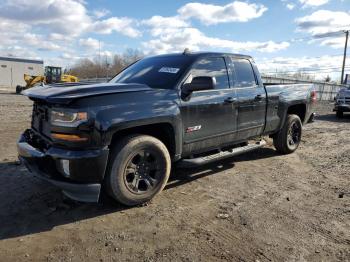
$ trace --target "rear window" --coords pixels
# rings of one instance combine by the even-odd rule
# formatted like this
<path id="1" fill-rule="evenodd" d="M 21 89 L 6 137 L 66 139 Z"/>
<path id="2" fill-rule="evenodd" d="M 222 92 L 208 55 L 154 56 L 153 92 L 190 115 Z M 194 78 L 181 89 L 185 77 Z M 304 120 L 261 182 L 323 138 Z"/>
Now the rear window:
<path id="1" fill-rule="evenodd" d="M 233 71 L 234 77 L 234 86 L 237 87 L 249 87 L 254 86 L 256 85 L 256 81 L 252 67 L 250 62 L 246 59 L 234 59 L 233 61 L 234 69 L 234 73 Z"/>
<path id="2" fill-rule="evenodd" d="M 141 60 L 130 66 L 109 81 L 115 83 L 132 83 L 145 84 L 152 88 L 168 89 L 172 89 L 182 75 L 192 62 L 193 58 L 185 55 L 180 55 L 176 56 L 163 56 L 146 58 Z"/>

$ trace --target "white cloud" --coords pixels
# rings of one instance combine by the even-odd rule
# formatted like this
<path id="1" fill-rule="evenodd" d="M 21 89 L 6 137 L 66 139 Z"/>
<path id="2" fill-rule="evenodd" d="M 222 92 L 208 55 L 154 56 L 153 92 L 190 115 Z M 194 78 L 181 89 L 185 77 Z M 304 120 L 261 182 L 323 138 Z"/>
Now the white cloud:
<path id="1" fill-rule="evenodd" d="M 252 51 L 269 52 L 273 52 L 287 48 L 290 44 L 287 42 L 277 43 L 272 41 L 260 42 L 249 41 L 241 42 L 206 36 L 202 31 L 192 26 L 189 20 L 192 18 L 198 19 L 203 23 L 207 25 L 230 22 L 244 22 L 260 16 L 268 9 L 262 5 L 252 4 L 238 1 L 222 6 L 198 3 L 190 3 L 183 6 L 178 10 L 178 15 L 170 17 L 154 16 L 149 19 L 141 21 L 141 24 L 150 27 L 149 32 L 153 39 L 142 43 L 147 53 L 165 53 L 179 51 L 183 51 L 186 47 L 193 51 L 206 50 L 227 50 L 231 52 Z"/>
<path id="2" fill-rule="evenodd" d="M 189 23 L 185 21 L 185 20 L 178 16 L 166 17 L 160 16 L 156 15 L 158 16 L 152 16 L 150 19 L 144 20 L 141 22 L 142 24 L 150 26 L 156 28 L 156 27 L 160 28 L 164 28 L 169 27 L 173 28 L 188 27 L 189 25 Z"/>
<path id="3" fill-rule="evenodd" d="M 204 49 L 221 50 L 228 50 L 231 52 L 239 52 L 243 51 L 247 52 L 251 51 L 272 52 L 284 49 L 290 46 L 288 42 L 277 43 L 272 41 L 262 42 L 254 42 L 250 41 L 246 42 L 240 42 L 211 37 L 207 36 L 198 29 L 191 27 L 187 27 L 183 28 L 167 28 L 163 30 L 159 29 L 152 35 L 156 38 L 149 41 L 142 43 L 147 52 L 152 53 L 165 53 L 179 51 L 183 51 L 186 47 L 193 51 L 206 50 Z"/>
<path id="4" fill-rule="evenodd" d="M 333 48 L 339 49 L 343 49 L 345 44 L 345 38 L 343 37 L 338 37 L 336 38 L 328 39 L 321 41 L 321 46 L 329 46 Z"/>
<path id="5" fill-rule="evenodd" d="M 100 41 L 96 39 L 90 37 L 86 39 L 79 39 L 79 45 L 84 48 L 90 50 L 96 50 L 100 49 L 103 45 L 103 42 Z"/>
<path id="6" fill-rule="evenodd" d="M 29 26 L 6 19 L 0 18 L 0 56 L 23 56 L 34 59 L 38 55 L 33 51 L 28 49 L 28 47 L 22 47 L 18 37 L 23 35 L 27 33 L 30 28 Z"/>
<path id="7" fill-rule="evenodd" d="M 299 0 L 299 1 L 302 5 L 304 7 L 315 7 L 323 5 L 328 3 L 330 1 L 328 0 Z"/>
<path id="8" fill-rule="evenodd" d="M 1 55 L 19 56 L 21 54 L 27 54 L 23 51 L 30 48 L 41 51 L 49 51 L 58 50 L 61 48 L 60 45 L 48 39 L 43 35 L 35 34 L 30 32 L 31 26 L 21 23 L 17 23 L 11 20 L 0 18 L 0 51 Z M 31 51 L 31 57 L 36 52 Z M 23 48 L 18 48 L 22 46 L 23 44 Z"/>
<path id="9" fill-rule="evenodd" d="M 199 3 L 189 3 L 185 5 L 178 10 L 179 15 L 184 19 L 196 18 L 204 24 L 209 25 L 221 23 L 234 22 L 246 22 L 252 19 L 260 17 L 267 9 L 264 5 L 256 4 L 251 4 L 244 2 L 239 1 L 235 1 L 231 3 L 223 6 L 209 4 Z"/>
<path id="10" fill-rule="evenodd" d="M 150 32 L 151 36 L 156 37 L 166 34 L 170 34 L 173 32 L 175 32 L 181 28 L 191 27 L 190 26 L 190 24 L 179 17 L 178 16 L 168 17 L 158 16 L 154 16 L 149 19 L 140 21 L 142 22 L 140 23 L 147 26 L 151 28 Z"/>
<path id="11" fill-rule="evenodd" d="M 115 31 L 116 32 L 120 33 L 133 38 L 141 36 L 141 32 L 133 27 L 134 20 L 129 18 L 124 17 L 120 18 L 114 17 L 112 17 L 107 19 L 95 22 L 91 25 L 90 30 L 96 33 L 103 34 L 110 34 Z"/>
<path id="12" fill-rule="evenodd" d="M 39 55 L 35 52 L 25 47 L 14 45 L 15 46 L 11 46 L 3 47 L 5 46 L 0 47 L 0 52 L 1 56 L 16 57 L 25 57 L 29 59 L 41 59 Z"/>
<path id="13" fill-rule="evenodd" d="M 31 33 L 26 33 L 22 36 L 21 37 L 21 41 L 25 41 L 23 42 L 27 45 L 34 47 L 39 50 L 44 51 L 49 51 L 60 50 L 61 48 L 59 45 L 50 41 L 45 40 L 45 38 L 43 35 L 39 35 Z"/>
<path id="14" fill-rule="evenodd" d="M 295 8 L 295 5 L 291 3 L 287 3 L 289 4 L 286 4 L 287 9 L 292 10 Z"/>
<path id="15" fill-rule="evenodd" d="M 67 59 L 72 59 L 73 55 L 71 53 L 65 52 L 61 54 L 60 57 L 60 58 Z"/>
<path id="16" fill-rule="evenodd" d="M 253 51 L 268 52 L 273 52 L 287 48 L 290 43 L 267 41 L 260 42 L 254 41 L 237 41 L 208 36 L 190 23 L 196 20 L 206 25 L 213 25 L 221 23 L 238 22 L 246 22 L 261 16 L 266 12 L 267 8 L 263 5 L 240 1 L 232 1 L 225 5 L 216 5 L 192 2 L 184 5 L 171 17 L 167 17 L 156 15 L 144 20 L 138 20 L 127 17 L 110 17 L 110 10 L 102 9 L 88 10 L 89 5 L 83 0 L 2 0 L 5 2 L 0 5 L 0 54 L 24 55 L 33 57 L 43 51 L 54 51 L 50 61 L 59 61 L 63 63 L 64 59 L 71 60 L 95 55 L 99 45 L 96 34 L 122 34 L 132 38 L 141 37 L 144 32 L 148 33 L 150 40 L 144 40 L 142 46 L 150 53 L 160 53 L 180 51 L 187 47 L 194 51 L 199 50 L 218 50 L 233 52 L 249 52 Z M 104 50 L 108 44 L 101 43 L 101 54 L 110 57 L 112 52 Z M 53 58 L 56 53 L 57 59 Z"/>
<path id="17" fill-rule="evenodd" d="M 324 40 L 324 37 L 340 38 L 342 35 L 341 31 L 348 29 L 350 21 L 350 13 L 339 11 L 321 10 L 314 12 L 310 15 L 295 19 L 298 26 L 297 30 L 301 32 L 305 32 L 309 34 L 313 37 L 315 41 L 321 42 L 323 45 L 327 45 L 336 48 L 342 47 L 339 44 L 340 39 L 335 41 L 330 39 Z"/>
<path id="18" fill-rule="evenodd" d="M 72 39 L 71 37 L 63 34 L 54 33 L 50 33 L 48 36 L 48 39 L 51 41 L 71 41 Z"/>
<path id="19" fill-rule="evenodd" d="M 21 0 L 12 0 L 10 1 L 6 1 L 5 4 L 0 7 L 0 17 L 6 18 L 28 24 L 44 26 L 51 29 L 56 33 L 76 35 L 82 33 L 88 26 L 91 22 L 91 18 L 87 15 L 87 11 L 85 7 L 81 2 L 72 0 L 52 0 L 48 1 L 34 0 L 29 1 Z"/>
<path id="20" fill-rule="evenodd" d="M 106 16 L 110 14 L 110 11 L 106 9 L 102 8 L 103 9 L 99 9 L 95 10 L 92 12 L 94 17 L 98 19 L 99 19 Z"/>
<path id="21" fill-rule="evenodd" d="M 113 52 L 106 50 L 102 51 L 100 54 L 102 62 L 103 60 L 105 61 L 109 59 L 112 59 L 113 58 L 115 54 Z"/>
<path id="22" fill-rule="evenodd" d="M 318 57 L 310 57 L 306 56 L 302 57 L 278 57 L 271 59 L 272 58 L 255 59 L 260 71 L 266 74 L 273 75 L 277 73 L 281 74 L 292 75 L 298 72 L 303 72 L 309 75 L 313 76 L 317 79 L 322 79 L 328 75 L 332 76 L 333 80 L 337 80 L 340 76 L 340 66 L 342 59 L 341 55 L 330 56 L 332 55 L 325 55 Z"/>
<path id="23" fill-rule="evenodd" d="M 3 0 L 0 5 L 0 55 L 9 56 L 37 57 L 40 52 L 55 51 L 49 56 L 44 54 L 50 61 L 54 60 L 53 56 L 55 55 L 59 56 L 61 52 L 69 49 L 78 56 L 83 51 L 96 49 L 96 41 L 90 37 L 90 33 L 99 34 L 108 34 L 117 33 L 132 37 L 136 37 L 141 34 L 136 28 L 136 23 L 133 19 L 122 17 L 111 17 L 107 19 L 100 19 L 109 14 L 108 10 L 102 9 L 90 11 L 87 8 L 88 6 L 84 0 L 49 0 L 45 1 L 39 0 Z M 85 48 L 81 50 L 74 50 L 76 46 L 80 46 L 85 44 Z M 64 59 L 61 56 L 57 61 Z"/>
<path id="24" fill-rule="evenodd" d="M 0 47 L 17 45 L 18 44 L 18 36 L 22 36 L 30 30 L 30 26 L 21 23 L 17 23 L 14 21 L 9 20 L 0 18 Z"/>
<path id="25" fill-rule="evenodd" d="M 299 18 L 296 20 L 299 30 L 303 31 L 307 31 L 313 35 L 322 34 L 342 30 L 346 29 L 349 25 L 350 17 L 350 13 L 339 11 L 321 10 L 314 12 L 310 15 Z"/>
<path id="26" fill-rule="evenodd" d="M 4 4 L 0 6 L 0 17 L 29 25 L 39 26 L 45 28 L 54 33 L 64 35 L 69 35 L 75 37 L 84 33 L 95 32 L 93 33 L 109 34 L 115 32 L 121 33 L 133 37 L 139 36 L 139 32 L 132 25 L 132 19 L 126 18 L 113 17 L 103 20 L 97 20 L 107 14 L 108 14 L 108 10 L 104 10 L 95 11 L 93 16 L 89 15 L 85 2 L 78 0 L 47 0 L 49 1 L 35 0 L 28 1 L 24 0 L 7 0 Z"/>
<path id="27" fill-rule="evenodd" d="M 281 0 L 281 1 L 285 7 L 289 10 L 293 10 L 296 6 L 295 2 L 294 2 L 290 0 Z"/>

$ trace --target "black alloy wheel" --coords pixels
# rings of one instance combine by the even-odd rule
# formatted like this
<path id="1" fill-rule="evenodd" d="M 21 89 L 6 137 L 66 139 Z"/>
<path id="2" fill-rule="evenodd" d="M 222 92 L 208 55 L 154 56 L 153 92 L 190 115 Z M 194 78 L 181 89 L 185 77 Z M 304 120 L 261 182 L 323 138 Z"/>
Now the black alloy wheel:
<path id="1" fill-rule="evenodd" d="M 105 184 L 107 192 L 112 198 L 125 205 L 132 206 L 144 203 L 149 201 L 159 193 L 160 193 L 165 186 L 169 177 L 171 169 L 171 158 L 168 150 L 162 141 L 152 136 L 135 134 L 123 138 L 116 142 L 111 148 L 111 154 L 106 173 Z"/>
<path id="2" fill-rule="evenodd" d="M 288 131 L 288 142 L 290 146 L 294 146 L 300 143 L 301 135 L 301 127 L 297 122 L 293 122 Z"/>
<path id="3" fill-rule="evenodd" d="M 126 187 L 133 193 L 138 194 L 143 194 L 149 191 L 154 189 L 160 183 L 161 179 L 161 169 L 159 163 L 159 158 L 158 154 L 147 149 L 142 149 L 130 157 L 127 163 L 126 167 L 124 171 L 124 179 Z"/>

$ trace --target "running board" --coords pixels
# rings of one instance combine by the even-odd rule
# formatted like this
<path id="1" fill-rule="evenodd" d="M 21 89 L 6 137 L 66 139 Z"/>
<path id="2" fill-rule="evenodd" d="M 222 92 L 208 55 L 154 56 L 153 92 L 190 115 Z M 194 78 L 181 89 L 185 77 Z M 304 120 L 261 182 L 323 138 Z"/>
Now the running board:
<path id="1" fill-rule="evenodd" d="M 234 148 L 227 151 L 222 151 L 218 153 L 213 154 L 206 156 L 195 158 L 187 159 L 183 159 L 178 162 L 176 166 L 182 168 L 189 168 L 196 167 L 213 162 L 227 158 L 245 153 L 255 150 L 262 147 L 266 145 L 266 141 L 262 140 L 253 144 L 249 144 L 245 146 L 241 147 Z"/>

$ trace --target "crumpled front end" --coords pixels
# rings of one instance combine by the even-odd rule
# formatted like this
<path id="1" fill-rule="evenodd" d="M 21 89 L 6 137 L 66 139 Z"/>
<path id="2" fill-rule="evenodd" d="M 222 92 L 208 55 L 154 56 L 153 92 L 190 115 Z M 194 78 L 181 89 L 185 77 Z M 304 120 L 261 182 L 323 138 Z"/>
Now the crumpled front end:
<path id="1" fill-rule="evenodd" d="M 98 202 L 102 183 L 107 163 L 109 148 L 93 150 L 70 150 L 54 147 L 50 144 L 32 129 L 27 129 L 21 136 L 17 143 L 19 158 L 34 175 L 62 189 L 63 193 L 74 200 L 85 202 Z"/>

